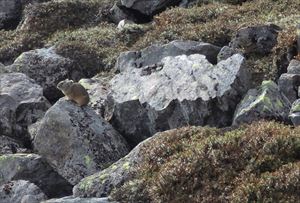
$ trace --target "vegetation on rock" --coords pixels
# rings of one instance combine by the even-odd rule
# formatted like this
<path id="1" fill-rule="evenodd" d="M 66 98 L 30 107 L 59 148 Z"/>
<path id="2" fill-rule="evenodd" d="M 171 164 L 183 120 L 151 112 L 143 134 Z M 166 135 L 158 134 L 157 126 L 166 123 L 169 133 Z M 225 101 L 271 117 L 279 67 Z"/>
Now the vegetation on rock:
<path id="1" fill-rule="evenodd" d="M 300 197 L 299 191 L 300 187 L 300 128 L 293 128 L 274 122 L 258 122 L 250 125 L 246 125 L 236 129 L 219 129 L 204 127 L 188 127 L 180 129 L 167 131 L 153 139 L 144 150 L 145 159 L 136 169 L 135 174 L 131 180 L 126 182 L 121 188 L 117 188 L 112 194 L 113 199 L 128 202 L 134 201 L 139 202 L 228 202 L 296 202 Z"/>

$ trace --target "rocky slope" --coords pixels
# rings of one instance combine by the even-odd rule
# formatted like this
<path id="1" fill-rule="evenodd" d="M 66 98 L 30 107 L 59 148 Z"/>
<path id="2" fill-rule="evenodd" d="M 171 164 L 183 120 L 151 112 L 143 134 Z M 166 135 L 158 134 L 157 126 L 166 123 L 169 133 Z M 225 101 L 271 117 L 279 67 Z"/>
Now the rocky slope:
<path id="1" fill-rule="evenodd" d="M 0 0 L 0 203 L 13 203 L 56 202 L 60 203 L 93 202 L 245 202 L 298 202 L 300 191 L 300 123 L 300 0 L 294 0 L 152 0 Z M 68 101 L 56 87 L 57 83 L 67 78 L 77 81 L 86 88 L 90 96 L 90 104 L 81 108 L 72 101 Z"/>

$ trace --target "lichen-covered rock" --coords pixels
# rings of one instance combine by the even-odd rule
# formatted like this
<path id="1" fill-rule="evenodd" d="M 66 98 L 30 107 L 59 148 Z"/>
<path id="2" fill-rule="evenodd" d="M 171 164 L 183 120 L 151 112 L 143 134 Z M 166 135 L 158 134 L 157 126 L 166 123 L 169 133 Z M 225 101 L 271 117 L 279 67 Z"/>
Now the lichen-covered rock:
<path id="1" fill-rule="evenodd" d="M 58 199 L 52 199 L 45 201 L 40 202 L 42 203 L 118 203 L 114 201 L 110 201 L 106 198 L 83 198 L 73 197 L 69 196 L 71 197 L 66 197 Z"/>
<path id="2" fill-rule="evenodd" d="M 289 117 L 294 125 L 295 126 L 299 126 L 300 124 L 300 99 L 298 99 L 292 103 L 292 106 L 290 110 Z"/>
<path id="3" fill-rule="evenodd" d="M 111 126 L 111 125 L 102 119 L 89 107 L 80 107 L 71 101 L 61 99 L 47 111 L 43 119 L 37 124 L 32 126 L 30 130 L 33 140 L 34 147 L 38 152 L 41 155 L 46 158 L 49 163 L 54 167 L 56 171 L 72 184 L 78 183 L 81 179 L 98 171 L 103 169 L 127 154 L 128 150 L 127 144 L 123 137 L 115 130 Z"/>
<path id="4" fill-rule="evenodd" d="M 27 126 L 35 122 L 42 117 L 46 111 L 50 106 L 49 102 L 43 97 L 43 92 L 42 87 L 38 85 L 31 79 L 25 75 L 21 73 L 9 73 L 5 74 L 1 74 L 0 81 L 0 130 L 1 134 L 16 138 L 19 140 L 26 140 L 27 130 Z"/>
<path id="5" fill-rule="evenodd" d="M 289 111 L 291 104 L 284 94 L 280 91 L 277 85 L 272 81 L 263 81 L 262 85 L 258 88 L 249 90 L 245 97 L 240 103 L 237 108 L 234 117 L 233 124 L 236 125 L 243 123 L 250 123 L 262 119 L 275 119 L 279 121 L 288 122 L 288 117 Z"/>
<path id="6" fill-rule="evenodd" d="M 107 168 L 99 172 L 85 178 L 80 181 L 73 189 L 73 195 L 77 197 L 97 197 L 108 196 L 112 190 L 121 186 L 124 182 L 129 180 L 135 172 L 137 165 L 142 162 L 146 153 L 145 149 L 147 149 L 147 147 L 156 136 L 156 135 L 142 142 L 137 146 L 127 155 L 113 164 Z"/>
<path id="7" fill-rule="evenodd" d="M 242 55 L 242 52 L 227 46 L 224 46 L 220 51 L 218 54 L 217 59 L 219 63 L 220 61 L 228 59 L 230 57 L 235 54 L 239 54 L 238 53 Z"/>
<path id="8" fill-rule="evenodd" d="M 166 9 L 167 7 L 172 6 L 179 4 L 181 0 L 154 0 L 150 1 L 144 0 L 121 0 L 121 5 L 127 8 L 131 9 L 136 10 L 141 13 L 146 15 L 151 16 L 157 13 L 162 10 Z"/>
<path id="9" fill-rule="evenodd" d="M 16 181 L 10 181 L 6 183 L 0 187 L 0 202 L 3 203 L 39 203 L 42 201 L 47 199 L 47 197 L 41 190 L 41 189 L 34 184 L 24 180 L 20 180 Z"/>
<path id="10" fill-rule="evenodd" d="M 208 61 L 213 64 L 217 63 L 217 56 L 221 48 L 208 43 L 199 42 L 195 41 L 184 41 L 176 40 L 167 44 L 161 45 L 153 45 L 146 48 L 140 51 L 133 51 L 121 53 L 117 61 L 115 66 L 116 70 L 121 72 L 125 70 L 124 69 L 137 67 L 138 68 L 154 65 L 160 63 L 163 58 L 169 56 L 176 56 L 186 54 L 184 55 L 200 54 L 205 55 Z"/>
<path id="11" fill-rule="evenodd" d="M 290 101 L 292 104 L 298 97 L 298 89 L 300 85 L 300 61 L 296 60 L 292 60 L 289 65 L 287 69 L 287 73 L 282 74 L 278 80 L 278 85 L 280 89 L 286 96 Z"/>
<path id="12" fill-rule="evenodd" d="M 92 107 L 97 114 L 98 115 L 104 118 L 105 116 L 105 108 L 107 104 L 107 97 L 109 90 L 109 82 L 112 76 L 98 76 L 100 77 L 96 77 L 89 79 L 82 79 L 78 82 L 86 88 L 89 94 L 90 99 L 89 106 Z"/>
<path id="13" fill-rule="evenodd" d="M 21 72 L 25 74 L 36 81 L 40 85 L 43 87 L 43 91 L 46 98 L 51 101 L 55 101 L 62 97 L 62 93 L 56 88 L 57 83 L 67 78 L 77 81 L 85 76 L 91 76 L 92 74 L 88 74 L 78 67 L 75 62 L 67 58 L 61 56 L 56 53 L 54 46 L 48 49 L 44 48 L 30 51 L 23 53 L 15 60 L 13 65 L 6 68 L 13 72 Z"/>
<path id="14" fill-rule="evenodd" d="M 23 146 L 23 144 L 16 140 L 6 136 L 0 136 L 0 141 L 1 139 L 0 146 L 0 155 L 8 154 L 21 153 L 29 151 Z"/>
<path id="15" fill-rule="evenodd" d="M 122 202 L 246 202 L 252 201 L 253 195 L 263 202 L 267 200 L 273 202 L 279 199 L 283 202 L 290 200 L 298 200 L 299 196 L 297 188 L 300 182 L 299 175 L 299 157 L 300 129 L 274 122 L 256 122 L 249 125 L 244 125 L 236 129 L 224 129 L 204 127 L 188 127 L 161 132 L 141 143 L 123 159 L 117 162 L 101 172 L 82 180 L 73 190 L 74 196 L 91 197 L 98 197 L 109 194 L 110 199 Z M 287 167 L 291 170 L 282 170 Z M 286 191 L 281 193 L 278 191 Z"/>
<path id="16" fill-rule="evenodd" d="M 230 47 L 234 49 L 240 49 L 243 53 L 248 54 L 269 54 L 274 46 L 276 45 L 277 41 L 277 36 L 280 29 L 278 26 L 272 25 L 262 25 L 264 26 L 249 27 L 240 29 L 230 43 Z"/>
<path id="17" fill-rule="evenodd" d="M 165 57 L 160 64 L 138 68 L 132 66 L 130 60 L 128 66 L 124 68 L 122 72 L 114 77 L 111 82 L 111 91 L 108 97 L 108 110 L 110 114 L 110 122 L 128 141 L 133 146 L 157 132 L 188 125 L 199 125 L 226 126 L 231 124 L 234 110 L 244 93 L 248 90 L 249 82 L 249 78 L 244 61 L 244 57 L 238 54 L 234 55 L 226 60 L 220 62 L 216 65 L 210 64 L 204 55 L 195 54 L 190 56 L 182 55 L 174 57 Z"/>
<path id="18" fill-rule="evenodd" d="M 49 197 L 60 197 L 64 196 L 69 195 L 71 190 L 72 190 L 72 186 L 64 179 L 55 172 L 41 156 L 34 154 L 12 154 L 8 155 L 4 155 L 0 156 L 0 185 L 2 185 L 9 181 L 16 180 L 27 180 L 35 184 Z"/>

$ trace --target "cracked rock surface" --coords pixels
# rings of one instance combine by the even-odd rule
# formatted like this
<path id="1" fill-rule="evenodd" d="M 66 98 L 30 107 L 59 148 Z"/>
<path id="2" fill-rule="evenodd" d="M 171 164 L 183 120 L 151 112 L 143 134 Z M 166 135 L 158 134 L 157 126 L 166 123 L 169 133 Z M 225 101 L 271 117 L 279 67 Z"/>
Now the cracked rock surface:
<path id="1" fill-rule="evenodd" d="M 159 65 L 156 64 L 145 67 L 139 68 L 129 65 L 124 68 L 122 72 L 114 77 L 111 82 L 111 91 L 108 97 L 108 109 L 111 115 L 110 121 L 115 128 L 123 134 L 132 147 L 147 138 L 158 132 L 187 125 L 207 125 L 220 127 L 230 125 L 234 110 L 242 95 L 247 91 L 249 75 L 244 64 L 244 57 L 238 54 L 236 54 L 226 60 L 220 62 L 216 65 L 211 64 L 204 55 L 196 54 L 188 55 L 183 55 L 166 57 L 162 59 Z"/>
<path id="2" fill-rule="evenodd" d="M 37 124 L 30 127 L 31 136 L 35 139 L 33 141 L 34 147 L 40 155 L 44 156 L 51 165 L 55 168 L 57 172 L 72 184 L 78 183 L 81 179 L 98 171 L 103 169 L 128 153 L 128 149 L 127 144 L 123 137 L 115 130 L 111 126 L 111 125 L 102 119 L 89 107 L 80 107 L 71 101 L 61 99 L 47 111 L 43 119 Z"/>

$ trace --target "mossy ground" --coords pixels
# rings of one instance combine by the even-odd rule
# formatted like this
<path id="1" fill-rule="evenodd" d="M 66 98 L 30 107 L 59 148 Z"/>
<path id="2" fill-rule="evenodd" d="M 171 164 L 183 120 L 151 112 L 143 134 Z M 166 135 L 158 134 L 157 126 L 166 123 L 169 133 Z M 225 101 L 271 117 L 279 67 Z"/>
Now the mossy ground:
<path id="1" fill-rule="evenodd" d="M 273 122 L 259 122 L 233 130 L 226 130 L 203 127 L 188 127 L 176 130 L 167 131 L 156 137 L 145 150 L 145 160 L 137 167 L 135 177 L 116 190 L 112 194 L 113 199 L 128 202 L 243 202 L 296 202 L 300 197 L 299 191 L 300 187 L 300 128 L 293 129 L 288 126 Z"/>
<path id="2" fill-rule="evenodd" d="M 165 43 L 176 39 L 193 40 L 208 42 L 221 46 L 227 45 L 238 29 L 243 27 L 273 23 L 282 27 L 283 31 L 279 36 L 279 44 L 269 56 L 249 56 L 248 63 L 258 84 L 264 79 L 272 79 L 277 78 L 279 73 L 283 72 L 287 66 L 284 62 L 289 48 L 295 44 L 295 26 L 298 22 L 300 2 L 296 0 L 259 0 L 247 1 L 241 4 L 242 1 L 200 1 L 193 7 L 188 9 L 176 7 L 169 9 L 154 17 L 154 22 L 150 25 L 139 27 L 138 32 L 116 32 L 116 26 L 106 22 L 105 13 L 114 4 L 113 0 L 61 0 L 44 3 L 34 6 L 29 6 L 25 11 L 27 17 L 17 31 L 0 31 L 0 62 L 11 62 L 21 53 L 28 50 L 42 47 L 46 45 L 58 45 L 60 54 L 76 59 L 83 67 L 102 70 L 106 67 L 112 67 L 119 53 L 126 50 L 136 50 L 144 48 L 154 43 Z"/>

